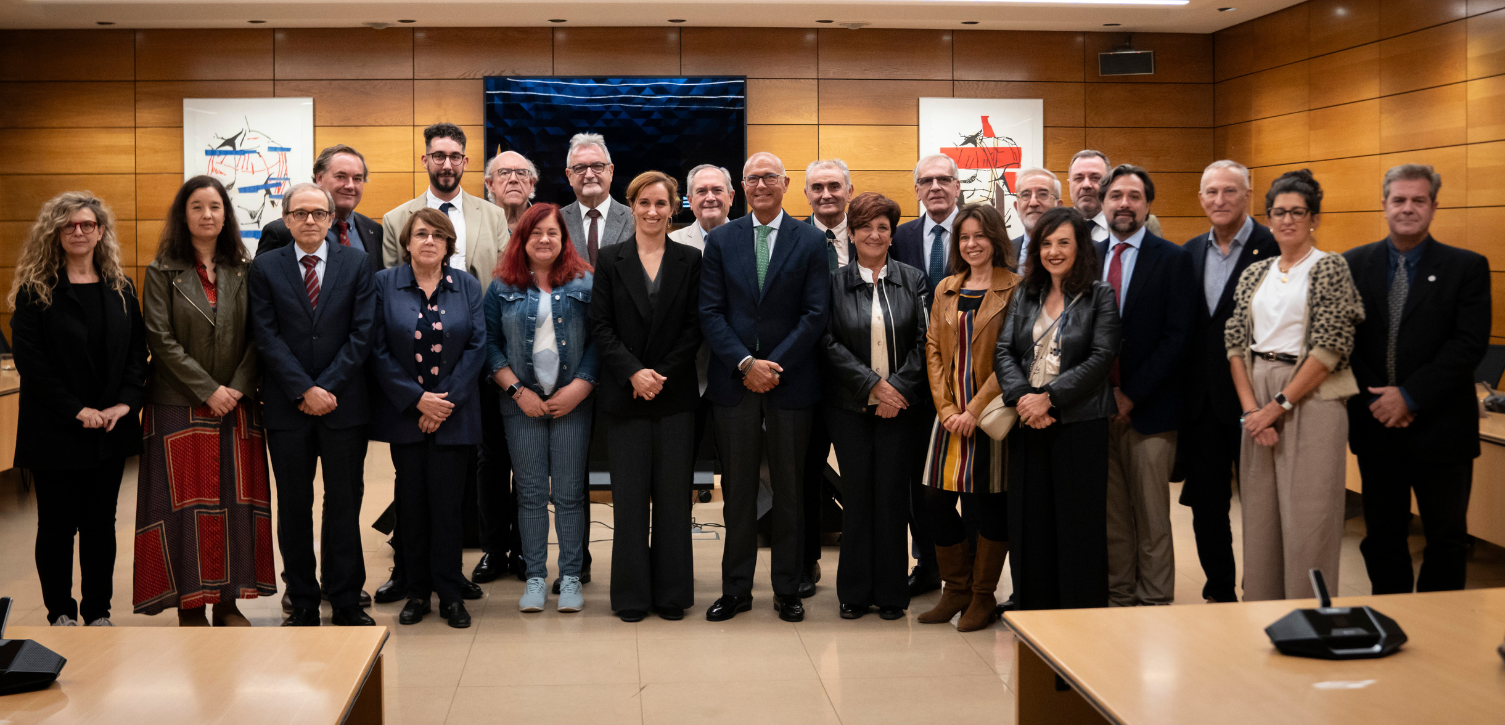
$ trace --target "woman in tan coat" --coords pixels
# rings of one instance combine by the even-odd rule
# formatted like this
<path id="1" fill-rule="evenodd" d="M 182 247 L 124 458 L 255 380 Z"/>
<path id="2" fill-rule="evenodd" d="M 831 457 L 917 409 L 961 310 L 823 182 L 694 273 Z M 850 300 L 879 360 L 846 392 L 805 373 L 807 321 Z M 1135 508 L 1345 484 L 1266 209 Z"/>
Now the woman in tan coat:
<path id="1" fill-rule="evenodd" d="M 993 367 L 993 351 L 1019 276 L 1007 268 L 1013 256 L 1003 218 L 993 206 L 972 203 L 958 213 L 952 231 L 951 274 L 935 288 L 926 345 L 928 376 L 936 414 L 926 472 L 926 502 L 943 582 L 943 596 L 934 608 L 918 616 L 921 623 L 948 622 L 960 612 L 959 631 L 974 631 L 995 621 L 996 589 L 1008 549 L 1007 496 L 1003 488 L 1003 448 L 977 427 L 985 407 L 1001 394 Z M 976 531 L 975 553 L 967 540 L 968 528 Z M 957 513 L 958 498 L 966 518 Z"/>

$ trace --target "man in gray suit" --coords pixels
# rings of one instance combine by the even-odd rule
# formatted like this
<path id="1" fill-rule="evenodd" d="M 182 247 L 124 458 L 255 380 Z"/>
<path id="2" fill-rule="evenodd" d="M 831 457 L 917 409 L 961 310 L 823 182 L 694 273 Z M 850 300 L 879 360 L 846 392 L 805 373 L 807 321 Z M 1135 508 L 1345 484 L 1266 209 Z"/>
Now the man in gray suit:
<path id="1" fill-rule="evenodd" d="M 1060 205 L 1061 183 L 1053 172 L 1040 168 L 1026 168 L 1016 174 L 1014 207 L 1025 233 L 1011 241 L 1016 255 L 1015 270 L 1021 274 L 1027 258 L 1028 242 L 1038 219 L 1047 211 Z"/>
<path id="2" fill-rule="evenodd" d="M 611 198 L 610 193 L 614 170 L 604 137 L 598 134 L 582 133 L 572 137 L 567 155 L 566 168 L 567 178 L 578 199 L 562 210 L 570 236 L 578 254 L 594 265 L 600 247 L 632 239 L 635 233 L 630 207 Z"/>

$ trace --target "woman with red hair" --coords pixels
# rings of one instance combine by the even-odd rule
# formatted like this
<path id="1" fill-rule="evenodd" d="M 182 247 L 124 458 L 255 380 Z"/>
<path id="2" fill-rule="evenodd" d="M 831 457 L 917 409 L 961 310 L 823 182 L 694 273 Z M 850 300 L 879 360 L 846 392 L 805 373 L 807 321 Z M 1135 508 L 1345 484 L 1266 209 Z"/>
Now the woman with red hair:
<path id="1" fill-rule="evenodd" d="M 597 353 L 590 331 L 589 311 L 593 281 L 591 265 L 579 257 L 567 235 L 565 222 L 556 204 L 535 204 L 519 218 L 510 243 L 499 259 L 483 304 L 486 322 L 488 371 L 506 394 L 501 403 L 518 498 L 520 535 L 527 578 L 519 609 L 525 612 L 541 612 L 546 604 L 549 503 L 554 505 L 560 579 L 558 611 L 575 613 L 583 608 L 580 577 L 583 560 L 587 461 L 592 416 L 591 394 L 596 383 Z"/>

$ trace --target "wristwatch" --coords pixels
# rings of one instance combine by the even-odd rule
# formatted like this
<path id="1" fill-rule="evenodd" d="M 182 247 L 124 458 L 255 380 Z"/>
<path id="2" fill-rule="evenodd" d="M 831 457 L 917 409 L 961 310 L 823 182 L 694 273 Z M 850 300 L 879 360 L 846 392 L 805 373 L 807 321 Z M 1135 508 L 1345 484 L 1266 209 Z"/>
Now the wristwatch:
<path id="1" fill-rule="evenodd" d="M 514 383 L 506 389 L 507 394 L 515 399 L 522 390 L 523 386 L 520 381 Z"/>
<path id="2" fill-rule="evenodd" d="M 738 366 L 738 372 L 744 375 L 750 370 L 755 361 L 755 359 L 751 356 L 747 356 Z"/>
<path id="3" fill-rule="evenodd" d="M 1282 407 L 1285 411 L 1289 411 L 1294 408 L 1294 404 L 1285 396 L 1283 392 L 1279 392 L 1274 396 L 1274 401 Z"/>

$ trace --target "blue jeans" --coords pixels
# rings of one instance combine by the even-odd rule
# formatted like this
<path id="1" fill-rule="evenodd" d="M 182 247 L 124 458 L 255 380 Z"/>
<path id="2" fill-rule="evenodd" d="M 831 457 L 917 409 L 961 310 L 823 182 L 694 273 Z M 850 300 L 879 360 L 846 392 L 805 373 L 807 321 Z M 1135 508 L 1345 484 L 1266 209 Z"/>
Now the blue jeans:
<path id="1" fill-rule="evenodd" d="M 502 395 L 501 404 L 518 502 L 518 520 L 522 551 L 528 578 L 547 578 L 548 504 L 553 504 L 559 550 L 558 567 L 561 576 L 579 576 L 583 565 L 583 535 L 586 524 L 586 477 L 594 397 L 588 397 L 566 416 L 557 419 L 545 417 L 535 418 L 527 416 L 510 396 Z"/>

